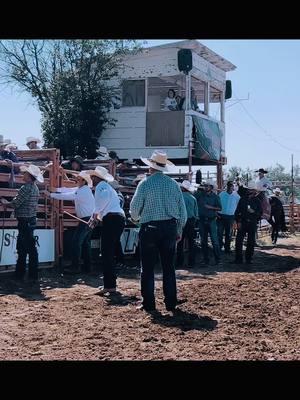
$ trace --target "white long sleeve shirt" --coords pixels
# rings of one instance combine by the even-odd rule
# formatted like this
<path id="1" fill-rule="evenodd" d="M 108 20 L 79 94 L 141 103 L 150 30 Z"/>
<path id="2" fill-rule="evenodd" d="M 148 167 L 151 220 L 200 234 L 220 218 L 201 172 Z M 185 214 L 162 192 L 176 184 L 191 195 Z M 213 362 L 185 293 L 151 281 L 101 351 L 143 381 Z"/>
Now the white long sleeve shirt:
<path id="1" fill-rule="evenodd" d="M 93 195 L 92 191 L 87 185 L 83 185 L 85 186 L 73 188 L 57 188 L 62 193 L 51 193 L 51 198 L 59 200 L 73 200 L 75 204 L 76 215 L 80 218 L 89 217 L 92 215 L 95 207 L 95 199 Z"/>
<path id="2" fill-rule="evenodd" d="M 259 176 L 255 181 L 255 185 L 256 183 L 257 189 L 258 189 L 262 191 L 266 191 L 267 189 L 271 189 L 272 187 L 272 183 L 267 177 L 263 176 L 260 180 Z"/>
<path id="3" fill-rule="evenodd" d="M 118 196 L 116 191 L 107 182 L 103 181 L 96 186 L 95 193 L 95 207 L 94 212 L 100 215 L 101 221 L 105 215 L 109 213 L 119 213 L 125 215 L 124 211 L 120 206 L 120 200 Z"/>

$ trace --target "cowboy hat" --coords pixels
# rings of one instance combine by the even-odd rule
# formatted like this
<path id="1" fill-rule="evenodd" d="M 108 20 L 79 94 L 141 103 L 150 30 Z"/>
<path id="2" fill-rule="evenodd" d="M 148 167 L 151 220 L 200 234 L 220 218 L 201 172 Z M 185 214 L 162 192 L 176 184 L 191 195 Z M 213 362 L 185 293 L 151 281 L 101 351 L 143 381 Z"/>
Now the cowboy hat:
<path id="1" fill-rule="evenodd" d="M 14 143 L 10 143 L 9 145 L 8 143 L 4 149 L 6 151 L 11 151 L 12 149 L 15 150 L 17 149 L 17 145 Z"/>
<path id="2" fill-rule="evenodd" d="M 81 167 L 84 163 L 83 158 L 79 155 L 75 155 L 74 157 L 70 158 L 70 163 L 74 162 L 74 161 L 81 165 Z"/>
<path id="3" fill-rule="evenodd" d="M 27 137 L 26 140 L 26 145 L 30 143 L 31 142 L 41 143 L 41 140 L 39 138 L 33 137 Z"/>
<path id="4" fill-rule="evenodd" d="M 214 190 L 216 187 L 216 185 L 214 181 L 210 179 L 209 179 L 202 183 L 204 186 L 211 186 Z"/>
<path id="5" fill-rule="evenodd" d="M 154 169 L 161 171 L 170 171 L 175 165 L 167 159 L 167 154 L 164 152 L 159 150 L 155 150 L 152 155 L 150 159 L 142 157 L 140 157 L 143 163 Z"/>
<path id="6" fill-rule="evenodd" d="M 269 172 L 267 171 L 262 168 L 259 169 L 254 172 L 257 172 L 266 174 Z"/>
<path id="7" fill-rule="evenodd" d="M 93 185 L 90 175 L 85 171 L 81 171 L 76 177 L 76 178 L 80 177 L 86 181 L 89 187 L 92 187 Z"/>
<path id="8" fill-rule="evenodd" d="M 100 146 L 96 151 L 97 153 L 103 155 L 107 155 L 107 156 L 109 155 L 108 152 L 107 148 L 103 146 Z"/>
<path id="9" fill-rule="evenodd" d="M 44 179 L 40 169 L 38 166 L 31 164 L 28 166 L 23 166 L 25 165 L 20 166 L 21 173 L 22 172 L 27 172 L 34 177 L 35 179 L 41 183 L 45 182 L 44 181 Z"/>
<path id="10" fill-rule="evenodd" d="M 92 170 L 84 171 L 87 173 L 91 176 L 95 176 L 105 180 L 108 182 L 112 182 L 114 181 L 114 177 L 110 174 L 109 173 L 107 169 L 103 167 L 99 166 L 98 166 L 94 169 L 96 170 Z"/>
<path id="11" fill-rule="evenodd" d="M 187 180 L 184 180 L 181 184 L 180 182 L 180 186 L 190 192 L 194 192 L 195 190 L 195 188 L 193 184 Z"/>
<path id="12" fill-rule="evenodd" d="M 9 139 L 4 139 L 3 135 L 0 135 L 0 146 L 3 146 L 11 143 L 11 140 Z"/>
<path id="13" fill-rule="evenodd" d="M 275 195 L 277 193 L 282 194 L 282 193 L 281 189 L 277 187 L 277 188 L 274 189 L 273 192 Z"/>

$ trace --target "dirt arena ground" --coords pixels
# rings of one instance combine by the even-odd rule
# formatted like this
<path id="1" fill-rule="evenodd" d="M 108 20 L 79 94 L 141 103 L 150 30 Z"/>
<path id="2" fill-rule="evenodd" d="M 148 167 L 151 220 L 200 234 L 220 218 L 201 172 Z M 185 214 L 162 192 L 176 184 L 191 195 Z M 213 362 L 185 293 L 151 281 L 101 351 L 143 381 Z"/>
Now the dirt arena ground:
<path id="1" fill-rule="evenodd" d="M 105 297 L 95 295 L 97 288 L 102 282 L 97 271 L 90 275 L 62 276 L 55 270 L 42 270 L 39 284 L 35 289 L 25 283 L 21 285 L 14 282 L 9 274 L 0 274 L 0 360 L 300 360 L 300 236 L 279 240 L 276 248 L 266 244 L 256 250 L 253 266 L 247 270 L 244 265 L 229 264 L 233 256 L 224 257 L 222 266 L 177 270 L 177 277 L 179 298 L 183 301 L 175 315 L 164 310 L 161 275 L 158 269 L 156 277 L 156 292 L 158 312 L 150 315 L 135 308 L 140 302 L 139 281 L 139 268 L 132 265 L 119 271 L 118 294 Z"/>

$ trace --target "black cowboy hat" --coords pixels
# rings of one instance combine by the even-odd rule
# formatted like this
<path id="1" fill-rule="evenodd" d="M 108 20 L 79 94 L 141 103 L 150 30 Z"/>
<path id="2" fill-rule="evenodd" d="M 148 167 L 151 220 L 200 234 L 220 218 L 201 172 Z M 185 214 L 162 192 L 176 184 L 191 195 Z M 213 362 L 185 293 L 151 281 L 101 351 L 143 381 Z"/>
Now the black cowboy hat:
<path id="1" fill-rule="evenodd" d="M 76 162 L 82 166 L 84 163 L 83 159 L 80 155 L 77 155 L 73 156 L 71 159 L 70 157 L 70 161 L 71 163 L 75 161 Z"/>
<path id="2" fill-rule="evenodd" d="M 269 172 L 267 171 L 262 168 L 259 168 L 261 169 L 254 171 L 257 172 L 258 172 L 266 174 Z"/>

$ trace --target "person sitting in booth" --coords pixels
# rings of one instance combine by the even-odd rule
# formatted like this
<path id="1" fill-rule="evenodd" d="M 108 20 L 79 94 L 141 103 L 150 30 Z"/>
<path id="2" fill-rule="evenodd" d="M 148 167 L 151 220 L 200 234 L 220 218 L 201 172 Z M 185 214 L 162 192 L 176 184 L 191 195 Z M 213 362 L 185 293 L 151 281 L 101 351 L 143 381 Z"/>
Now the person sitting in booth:
<path id="1" fill-rule="evenodd" d="M 174 90 L 173 89 L 169 89 L 167 98 L 166 98 L 164 102 L 165 108 L 165 110 L 176 111 L 177 109 L 177 103 L 175 98 L 176 94 Z"/>

